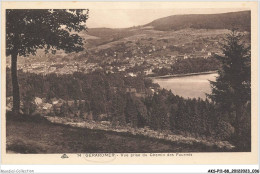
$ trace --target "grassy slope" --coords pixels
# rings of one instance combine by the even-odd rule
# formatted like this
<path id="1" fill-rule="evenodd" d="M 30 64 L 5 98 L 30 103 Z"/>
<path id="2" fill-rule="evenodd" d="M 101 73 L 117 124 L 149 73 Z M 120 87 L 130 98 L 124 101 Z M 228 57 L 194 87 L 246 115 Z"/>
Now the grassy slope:
<path id="1" fill-rule="evenodd" d="M 138 153 L 165 152 L 192 152 L 215 151 L 221 151 L 215 147 L 209 147 L 199 144 L 188 145 L 172 143 L 166 141 L 143 137 L 144 136 L 136 136 L 124 133 L 119 133 L 102 131 L 92 130 L 84 128 L 77 128 L 61 125 L 51 123 L 43 118 L 29 116 L 18 120 L 8 113 L 7 120 L 7 153 L 15 152 L 16 153 L 95 153 L 102 153 L 106 152 L 111 153 L 129 153 L 134 152 Z"/>

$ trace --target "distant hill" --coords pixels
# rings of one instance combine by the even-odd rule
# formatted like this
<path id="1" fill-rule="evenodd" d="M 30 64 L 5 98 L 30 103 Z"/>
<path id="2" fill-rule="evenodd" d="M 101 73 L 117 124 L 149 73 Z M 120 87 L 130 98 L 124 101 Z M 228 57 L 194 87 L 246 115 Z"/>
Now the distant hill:
<path id="1" fill-rule="evenodd" d="M 186 28 L 203 29 L 231 29 L 235 27 L 242 31 L 250 31 L 251 25 L 250 20 L 251 22 L 251 16 L 250 11 L 242 11 L 240 12 L 234 12 L 218 14 L 199 14 L 179 15 L 175 15 L 158 19 L 153 21 L 152 22 L 145 25 L 146 26 L 151 26 L 156 30 L 166 31 L 173 30 L 178 30 Z"/>
<path id="2" fill-rule="evenodd" d="M 172 31 L 176 31 L 190 28 L 195 29 L 228 29 L 237 28 L 241 31 L 250 31 L 251 27 L 250 21 L 251 17 L 250 11 L 242 11 L 238 12 L 233 12 L 217 14 L 199 14 L 179 15 L 175 15 L 162 18 L 153 21 L 145 25 L 136 27 L 113 29 L 115 28 L 89 28 L 84 34 L 96 37 L 94 39 L 87 37 L 88 43 L 89 43 L 88 47 L 102 45 L 120 40 L 128 37 L 140 35 L 147 34 L 147 37 L 153 36 L 157 32 L 161 31 L 165 32 Z"/>
<path id="3" fill-rule="evenodd" d="M 45 54 L 43 50 L 39 50 L 35 56 L 31 55 L 25 59 L 19 59 L 19 64 L 27 64 L 35 62 L 64 62 L 84 60 L 99 61 L 106 60 L 109 56 L 114 58 L 114 53 L 117 52 L 121 58 L 139 56 L 148 59 L 165 56 L 178 55 L 208 54 L 208 52 L 219 52 L 219 43 L 225 36 L 233 26 L 239 28 L 242 32 L 246 31 L 245 41 L 249 44 L 250 38 L 250 11 L 244 11 L 238 12 L 216 14 L 177 15 L 175 15 L 155 20 L 150 23 L 145 25 L 127 28 L 90 28 L 78 34 L 84 39 L 84 52 L 66 54 L 62 51 L 58 51 L 55 55 L 50 54 Z M 8 61 L 8 66 L 10 63 L 10 57 Z"/>

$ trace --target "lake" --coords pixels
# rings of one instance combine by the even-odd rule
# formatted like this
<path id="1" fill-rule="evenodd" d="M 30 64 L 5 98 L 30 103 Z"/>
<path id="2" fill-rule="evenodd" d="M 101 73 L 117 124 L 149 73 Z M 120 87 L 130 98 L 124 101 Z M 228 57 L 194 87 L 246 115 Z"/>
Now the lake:
<path id="1" fill-rule="evenodd" d="M 216 80 L 217 74 L 218 73 L 212 73 L 214 74 L 209 74 L 197 75 L 180 77 L 164 78 L 157 78 L 153 79 L 153 82 L 159 84 L 161 88 L 164 88 L 172 91 L 174 93 L 173 94 L 181 96 L 185 98 L 199 98 L 206 99 L 206 93 L 211 93 L 211 89 L 210 85 L 209 80 L 214 81 Z"/>

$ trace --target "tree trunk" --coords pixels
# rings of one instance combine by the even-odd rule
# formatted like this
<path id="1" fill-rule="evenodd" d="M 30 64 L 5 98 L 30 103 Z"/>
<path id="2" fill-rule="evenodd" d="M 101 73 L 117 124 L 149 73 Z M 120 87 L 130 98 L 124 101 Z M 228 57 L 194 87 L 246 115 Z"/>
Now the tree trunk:
<path id="1" fill-rule="evenodd" d="M 11 73 L 12 79 L 13 95 L 13 106 L 12 110 L 14 113 L 14 114 L 18 115 L 20 110 L 20 98 L 19 87 L 17 75 L 17 53 L 15 53 L 11 55 Z"/>
<path id="2" fill-rule="evenodd" d="M 240 137 L 240 120 L 239 122 L 240 113 L 238 112 L 236 112 L 236 116 L 235 129 L 235 135 L 238 137 Z"/>
<path id="3" fill-rule="evenodd" d="M 240 147 L 242 142 L 244 141 L 242 135 L 242 127 L 241 129 L 242 122 L 241 124 L 242 116 L 242 106 L 241 104 L 237 104 L 236 108 L 236 112 L 235 127 L 234 125 L 235 131 L 235 141 L 237 148 L 242 148 Z"/>

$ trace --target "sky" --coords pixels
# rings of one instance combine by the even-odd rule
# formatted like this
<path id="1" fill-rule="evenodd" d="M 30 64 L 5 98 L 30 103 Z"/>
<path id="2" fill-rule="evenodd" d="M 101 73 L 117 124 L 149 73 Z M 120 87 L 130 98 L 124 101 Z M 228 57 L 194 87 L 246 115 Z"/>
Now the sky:
<path id="1" fill-rule="evenodd" d="M 97 28 L 101 27 L 112 28 L 125 28 L 134 26 L 143 25 L 153 21 L 159 18 L 165 17 L 173 15 L 190 14 L 209 14 L 224 13 L 229 12 L 242 11 L 246 9 L 232 9 L 228 8 L 216 9 L 211 8 L 207 9 L 199 9 L 195 8 L 197 9 L 89 9 L 89 18 L 87 21 L 87 27 L 90 28 Z"/>

